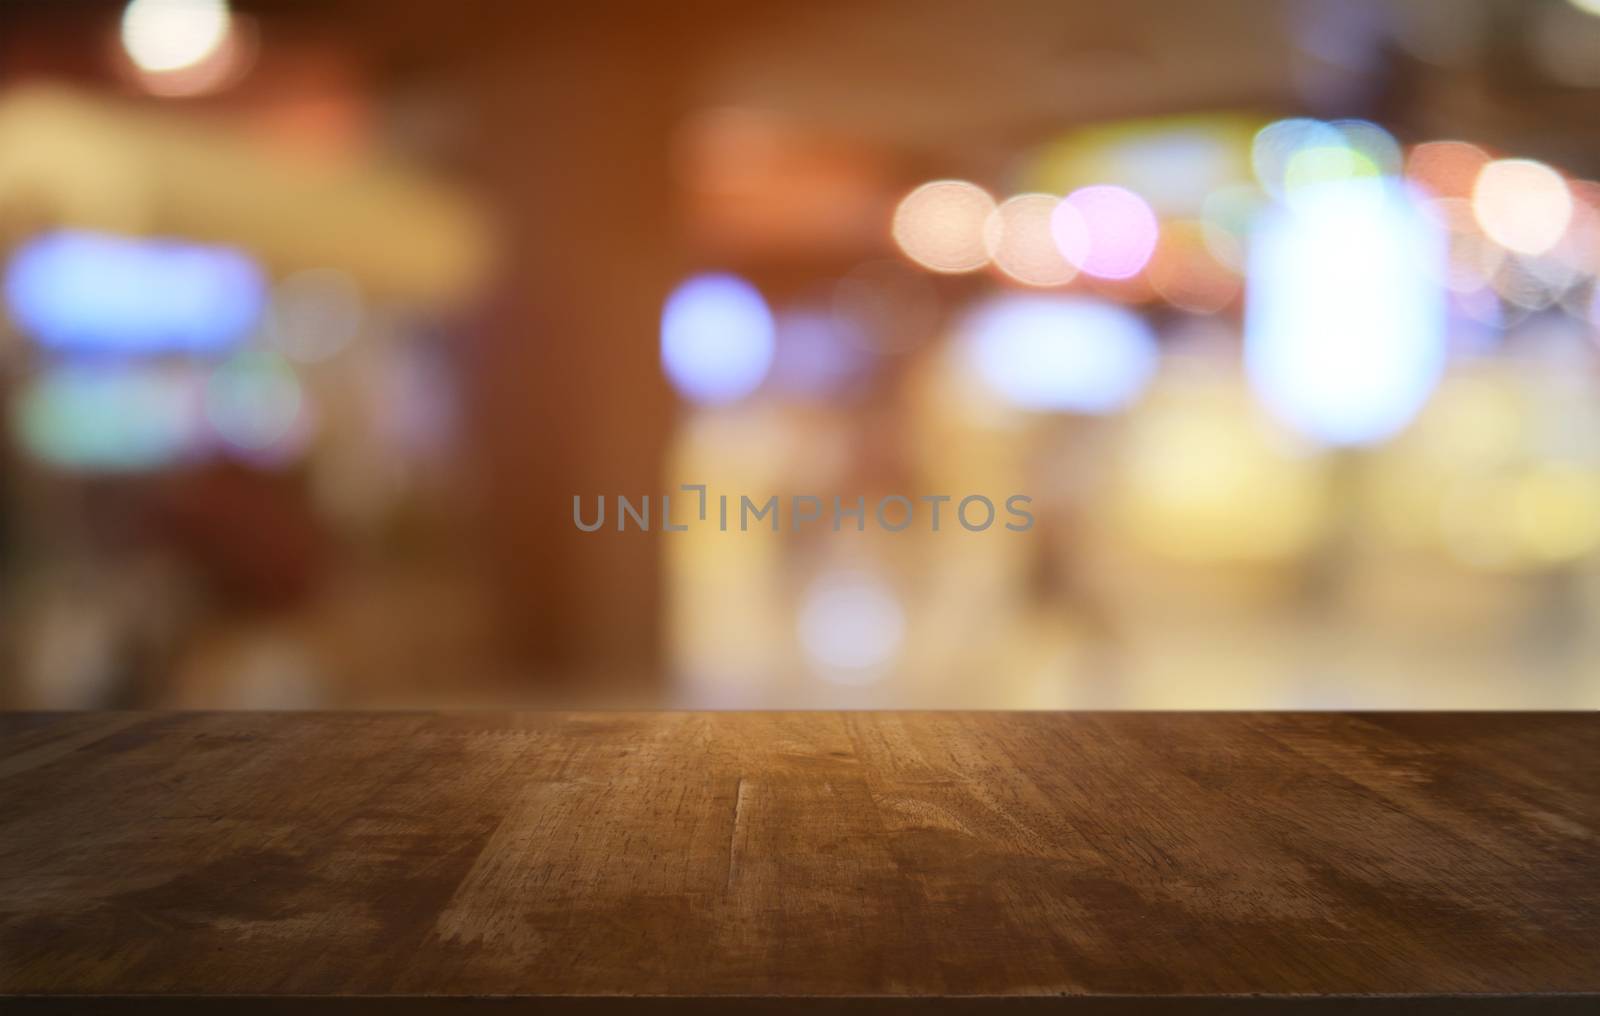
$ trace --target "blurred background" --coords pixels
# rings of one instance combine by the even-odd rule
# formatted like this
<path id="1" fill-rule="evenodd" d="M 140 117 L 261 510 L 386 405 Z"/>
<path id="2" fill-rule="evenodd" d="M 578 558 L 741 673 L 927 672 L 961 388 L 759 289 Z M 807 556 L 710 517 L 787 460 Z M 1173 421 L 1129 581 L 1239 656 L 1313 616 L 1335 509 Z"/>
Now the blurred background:
<path id="1" fill-rule="evenodd" d="M 570 704 L 777 708 L 1596 708 L 1600 691 L 1600 0 L 915 1 L 629 4 L 7 0 L 0 10 L 0 705 L 14 707 L 326 708 Z M 706 483 L 714 495 L 1031 495 L 1036 524 L 1026 533 L 953 527 L 581 533 L 572 498 L 656 495 Z"/>

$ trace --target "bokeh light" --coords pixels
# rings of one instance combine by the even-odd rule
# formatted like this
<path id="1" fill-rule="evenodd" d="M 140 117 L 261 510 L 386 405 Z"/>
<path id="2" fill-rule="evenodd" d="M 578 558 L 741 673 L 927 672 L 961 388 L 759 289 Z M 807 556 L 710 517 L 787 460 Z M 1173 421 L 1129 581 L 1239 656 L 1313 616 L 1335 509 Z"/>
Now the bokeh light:
<path id="1" fill-rule="evenodd" d="M 685 398 L 702 404 L 721 404 L 739 400 L 754 391 L 766 377 L 775 354 L 775 328 L 772 314 L 760 293 L 748 282 L 732 274 L 714 273 L 695 276 L 682 283 L 667 299 L 661 317 L 661 360 L 668 379 Z"/>
<path id="2" fill-rule="evenodd" d="M 1343 150 L 1346 146 L 1346 140 L 1339 130 L 1328 123 L 1308 118 L 1292 118 L 1273 122 L 1258 131 L 1252 143 L 1251 162 L 1259 185 L 1270 194 L 1281 197 L 1286 193 L 1286 179 L 1291 162 L 1297 154 L 1307 150 L 1326 149 Z"/>
<path id="3" fill-rule="evenodd" d="M 206 417 L 214 434 L 232 451 L 249 460 L 266 463 L 287 462 L 303 450 L 311 434 L 309 408 L 304 388 L 290 365 L 279 356 L 263 351 L 249 351 L 238 354 L 216 368 L 207 380 L 204 395 Z"/>
<path id="4" fill-rule="evenodd" d="M 364 305 L 358 285 L 348 273 L 335 269 L 308 269 L 291 274 L 278 285 L 269 316 L 269 332 L 273 344 L 288 358 L 302 362 L 317 362 L 329 358 L 347 346 L 358 334 L 364 322 Z"/>
<path id="5" fill-rule="evenodd" d="M 1346 146 L 1379 175 L 1388 176 L 1401 175 L 1404 159 L 1401 146 L 1391 133 L 1377 124 L 1366 120 L 1348 119 L 1333 121 L 1332 126 L 1340 132 Z"/>
<path id="6" fill-rule="evenodd" d="M 12 424 L 19 443 L 34 458 L 68 470 L 95 472 L 124 472 L 166 467 L 195 452 L 199 446 L 198 387 L 192 375 L 179 369 L 147 365 L 99 364 L 51 367 L 25 384 L 14 406 Z"/>
<path id="7" fill-rule="evenodd" d="M 1548 463 L 1529 470 L 1518 482 L 1514 497 L 1514 529 L 1520 546 L 1528 556 L 1542 564 L 1559 564 L 1585 557 L 1600 549 L 1600 473 L 1565 463 Z"/>
<path id="8" fill-rule="evenodd" d="M 1357 180 L 1308 187 L 1292 205 L 1281 206 L 1265 216 L 1251 252 L 1246 317 L 1246 361 L 1252 384 L 1272 412 L 1308 437 L 1333 445 L 1366 444 L 1389 437 L 1411 421 L 1437 383 L 1444 362 L 1446 305 L 1440 282 L 1447 253 L 1441 228 L 1413 205 L 1401 188 L 1381 180 Z"/>
<path id="9" fill-rule="evenodd" d="M 1053 215 L 1052 228 L 1058 247 L 1065 258 L 1086 274 L 1103 279 L 1126 279 L 1137 275 L 1145 266 L 1154 251 L 1159 235 L 1157 219 L 1147 202 L 1130 190 L 1112 185 L 1095 185 L 1076 190 L 1064 199 Z M 1072 218 L 1074 213 L 1081 219 L 1087 234 L 1087 243 L 1078 240 Z"/>
<path id="10" fill-rule="evenodd" d="M 989 258 L 985 240 L 985 225 L 996 206 L 992 197 L 980 187 L 965 181 L 946 180 L 927 183 L 915 189 L 900 202 L 893 216 L 892 235 L 899 249 L 913 261 L 933 271 L 953 274 L 973 271 L 984 266 Z"/>
<path id="11" fill-rule="evenodd" d="M 1162 218 L 1194 216 L 1208 193 L 1241 179 L 1248 171 L 1249 142 L 1259 124 L 1255 117 L 1228 112 L 1109 121 L 1076 127 L 1024 156 L 1015 176 L 1023 189 L 1060 195 L 1089 184 L 1115 184 L 1140 194 Z"/>
<path id="12" fill-rule="evenodd" d="M 1049 194 L 1024 194 L 1015 196 L 1002 203 L 988 218 L 984 233 L 987 250 L 997 268 L 1012 279 L 1028 285 L 1044 287 L 1065 284 L 1076 276 L 1078 269 L 1064 257 L 1053 236 L 1052 216 L 1061 200 Z"/>
<path id="13" fill-rule="evenodd" d="M 1413 147 L 1405 162 L 1405 176 L 1437 198 L 1470 199 L 1478 175 L 1490 160 L 1489 154 L 1477 146 L 1463 142 L 1448 140 L 1422 143 Z"/>
<path id="14" fill-rule="evenodd" d="M 1507 256 L 1506 249 L 1483 234 L 1478 225 L 1469 200 L 1457 197 L 1423 198 L 1422 210 L 1445 230 L 1448 242 L 1448 259 L 1439 281 L 1456 294 L 1468 294 L 1483 290 L 1491 285 Z"/>
<path id="15" fill-rule="evenodd" d="M 1506 302 L 1525 309 L 1536 311 L 1551 307 L 1579 282 L 1579 272 L 1563 259 L 1549 253 L 1537 256 L 1510 254 L 1500 264 L 1491 279 L 1491 286 Z"/>
<path id="16" fill-rule="evenodd" d="M 1526 254 L 1539 254 L 1555 246 L 1566 232 L 1573 214 L 1573 199 L 1566 182 L 1553 168 L 1533 160 L 1507 159 L 1488 163 L 1481 169 L 1474 186 L 1472 200 L 1475 213 L 1484 232 L 1510 250 Z"/>
<path id="17" fill-rule="evenodd" d="M 1363 153 L 1346 144 L 1309 146 L 1296 151 L 1285 165 L 1283 183 L 1286 194 L 1292 196 L 1300 189 L 1312 185 L 1381 175 L 1378 165 Z"/>
<path id="18" fill-rule="evenodd" d="M 1568 180 L 1568 187 L 1574 203 L 1568 229 L 1553 248 L 1538 256 L 1538 260 L 1556 263 L 1577 282 L 1600 274 L 1600 186 L 1589 180 Z M 1569 288 L 1569 293 L 1579 288 L 1575 285 Z"/>
<path id="19" fill-rule="evenodd" d="M 804 396 L 823 397 L 838 394 L 860 379 L 866 370 L 869 353 L 859 325 L 846 316 L 818 306 L 808 305 L 786 309 L 777 315 L 775 330 L 776 346 L 771 372 L 771 383 L 779 390 Z"/>
<path id="20" fill-rule="evenodd" d="M 1098 414 L 1124 407 L 1140 394 L 1155 368 L 1158 353 L 1153 335 L 1139 314 L 1113 304 L 1081 297 L 1012 294 L 994 298 L 971 314 L 961 328 L 967 354 L 980 379 L 997 394 L 1022 409 Z"/>
<path id="21" fill-rule="evenodd" d="M 813 582 L 804 592 L 797 619 L 797 632 L 801 647 L 814 662 L 821 665 L 823 677 L 840 684 L 867 684 L 879 678 L 879 669 L 893 659 L 903 643 L 906 626 L 905 612 L 893 591 L 880 580 L 862 571 L 825 574 Z"/>
<path id="22" fill-rule="evenodd" d="M 223 45 L 229 33 L 231 17 L 226 0 L 131 0 L 124 10 L 121 25 L 122 44 L 129 57 L 140 69 L 150 72 L 173 72 L 194 66 L 207 59 Z"/>
<path id="23" fill-rule="evenodd" d="M 248 256 L 232 248 L 204 246 L 174 240 L 134 238 L 80 231 L 59 231 L 38 236 L 17 250 L 6 269 L 5 296 L 11 316 L 23 330 L 44 346 L 66 350 L 130 353 L 167 351 L 210 352 L 233 345 L 257 325 L 265 307 L 266 285 L 259 268 Z"/>
<path id="24" fill-rule="evenodd" d="M 1322 533 L 1330 515 L 1329 491 L 1324 460 L 1284 434 L 1255 406 L 1237 373 L 1208 369 L 1178 360 L 1157 379 L 1141 408 L 1118 434 L 1109 511 L 1112 524 L 1136 546 L 1169 560 L 1199 563 L 1265 563 L 1292 560 L 1310 551 Z"/>
<path id="25" fill-rule="evenodd" d="M 1154 291 L 1170 304 L 1193 313 L 1210 314 L 1220 311 L 1236 298 L 1241 288 L 1241 276 L 1214 256 L 1208 243 L 1204 226 L 1200 222 L 1182 220 L 1168 224 L 1162 231 L 1160 241 L 1145 273 Z"/>
<path id="26" fill-rule="evenodd" d="M 1370 121 L 1344 120 L 1330 123 L 1304 118 L 1294 118 L 1271 123 L 1258 132 L 1252 144 L 1252 164 L 1261 187 L 1281 199 L 1292 200 L 1301 189 L 1334 182 L 1399 174 L 1402 160 L 1399 145 L 1387 131 Z"/>

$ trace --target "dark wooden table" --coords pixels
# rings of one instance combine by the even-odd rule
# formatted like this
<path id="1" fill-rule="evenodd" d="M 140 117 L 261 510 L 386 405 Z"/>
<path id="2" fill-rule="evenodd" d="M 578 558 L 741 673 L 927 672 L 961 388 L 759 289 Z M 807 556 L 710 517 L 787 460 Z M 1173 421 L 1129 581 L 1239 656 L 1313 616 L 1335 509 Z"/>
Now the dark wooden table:
<path id="1" fill-rule="evenodd" d="M 870 1012 L 1259 1013 L 1428 1012 L 1600 1013 L 1600 716 L 1496 714 L 478 713 L 474 714 L 16 714 L 0 716 L 0 995 L 0 1011 L 99 1012 Z"/>

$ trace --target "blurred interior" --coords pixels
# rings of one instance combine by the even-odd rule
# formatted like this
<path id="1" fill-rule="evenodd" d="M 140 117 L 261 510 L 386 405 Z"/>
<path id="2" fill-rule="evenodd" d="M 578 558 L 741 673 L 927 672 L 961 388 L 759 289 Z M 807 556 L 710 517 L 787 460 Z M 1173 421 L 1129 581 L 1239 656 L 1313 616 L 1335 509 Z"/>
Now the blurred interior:
<path id="1" fill-rule="evenodd" d="M 732 708 L 1596 708 L 1600 692 L 1600 1 L 1402 0 L 1380 2 L 964 0 L 567 5 L 153 0 L 0 2 L 0 422 L 0 705 L 8 707 L 345 708 L 581 704 Z M 751 497 L 1029 496 L 1035 523 L 1027 532 L 880 525 L 582 532 L 572 501 L 675 493 L 683 483 Z"/>

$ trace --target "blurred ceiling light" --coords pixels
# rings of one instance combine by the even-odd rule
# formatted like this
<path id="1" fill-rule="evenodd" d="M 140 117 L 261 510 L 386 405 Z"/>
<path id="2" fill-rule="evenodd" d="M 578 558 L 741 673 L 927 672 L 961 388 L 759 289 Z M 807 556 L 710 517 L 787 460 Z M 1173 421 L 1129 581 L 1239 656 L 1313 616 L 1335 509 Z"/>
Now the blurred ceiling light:
<path id="1" fill-rule="evenodd" d="M 156 469 L 173 463 L 198 450 L 198 384 L 189 372 L 168 367 L 125 364 L 50 367 L 24 385 L 13 407 L 12 424 L 20 445 L 35 458 L 71 470 L 119 472 Z"/>
<path id="2" fill-rule="evenodd" d="M 915 189 L 900 202 L 893 215 L 892 234 L 897 245 L 907 257 L 930 270 L 951 274 L 969 272 L 982 267 L 990 259 L 985 244 L 985 224 L 996 206 L 992 197 L 980 187 L 964 181 L 945 180 L 927 183 Z"/>
<path id="3" fill-rule="evenodd" d="M 1553 247 L 1567 231 L 1573 212 L 1572 195 L 1563 177 L 1549 166 L 1531 159 L 1496 160 L 1485 165 L 1477 176 L 1472 197 L 1475 215 L 1486 234 L 1512 251 L 1527 254 L 1539 254 Z"/>
<path id="4" fill-rule="evenodd" d="M 1158 356 L 1155 338 L 1139 314 L 1109 303 L 1081 297 L 1009 294 L 992 299 L 972 313 L 961 326 L 966 354 L 980 379 L 996 393 L 1022 409 L 1100 414 L 1123 408 L 1140 394 L 1155 369 Z"/>
<path id="5" fill-rule="evenodd" d="M 151 70 L 130 62 L 131 76 L 143 90 L 153 95 L 171 98 L 201 96 L 219 91 L 241 80 L 253 66 L 257 55 L 258 37 L 254 19 L 242 16 L 231 19 L 229 30 L 219 46 L 198 62 L 171 70 Z"/>
<path id="6" fill-rule="evenodd" d="M 315 362 L 327 359 L 348 345 L 361 330 L 365 311 L 359 287 L 348 273 L 335 269 L 307 269 L 290 274 L 277 287 L 270 311 L 268 333 L 273 345 L 288 358 L 302 362 Z"/>
<path id="7" fill-rule="evenodd" d="M 906 622 L 903 608 L 891 589 L 872 575 L 856 572 L 829 574 L 815 580 L 804 593 L 797 617 L 797 632 L 801 646 L 812 659 L 823 666 L 823 676 L 836 683 L 856 685 L 874 682 L 880 675 L 877 669 L 892 660 L 904 641 Z"/>
<path id="8" fill-rule="evenodd" d="M 1064 258 L 1053 237 L 1052 216 L 1061 199 L 1047 194 L 1023 194 L 1008 199 L 987 218 L 984 235 L 988 252 L 994 263 L 1003 273 L 1021 283 L 1043 287 L 1065 284 L 1077 275 L 1078 269 Z"/>
<path id="9" fill-rule="evenodd" d="M 232 450 L 255 462 L 283 462 L 298 456 L 310 438 L 309 415 L 305 390 L 290 365 L 277 355 L 257 350 L 238 354 L 217 367 L 205 383 L 205 415 L 214 433 Z"/>
<path id="10" fill-rule="evenodd" d="M 1600 0 L 1569 0 L 1570 5 L 1583 12 L 1594 15 L 1600 16 Z"/>
<path id="11" fill-rule="evenodd" d="M 1477 146 L 1463 142 L 1448 140 L 1422 143 L 1413 147 L 1405 163 L 1405 176 L 1437 197 L 1466 199 L 1470 198 L 1479 173 L 1490 160 L 1489 154 Z"/>
<path id="12" fill-rule="evenodd" d="M 1308 186 L 1292 205 L 1282 206 L 1265 215 L 1251 250 L 1245 326 L 1245 356 L 1251 382 L 1269 410 L 1306 436 L 1331 445 L 1359 445 L 1383 440 L 1407 425 L 1437 383 L 1444 362 L 1446 304 L 1439 280 L 1446 254 L 1442 229 L 1417 209 L 1400 188 L 1380 179 Z"/>
<path id="13" fill-rule="evenodd" d="M 16 250 L 5 272 L 5 297 L 11 316 L 21 329 L 47 348 L 129 353 L 217 351 L 235 344 L 259 323 L 265 304 L 266 285 L 258 266 L 243 253 L 232 248 L 192 244 L 176 240 L 125 237 L 82 231 L 58 231 L 37 237 Z"/>
<path id="14" fill-rule="evenodd" d="M 1163 231 L 1146 273 L 1151 286 L 1160 297 L 1176 307 L 1194 313 L 1207 314 L 1216 313 L 1229 304 L 1240 292 L 1241 282 L 1238 274 L 1215 258 L 1208 245 L 1203 225 L 1197 221 L 1180 221 L 1168 224 Z"/>
<path id="15" fill-rule="evenodd" d="M 150 72 L 169 72 L 191 67 L 205 60 L 222 46 L 230 31 L 231 14 L 226 0 L 131 0 L 124 10 L 121 23 L 121 39 L 128 56 L 140 69 Z"/>
<path id="16" fill-rule="evenodd" d="M 1065 258 L 1086 274 L 1101 279 L 1126 279 L 1137 275 L 1149 261 L 1158 240 L 1159 228 L 1154 212 L 1138 194 L 1114 185 L 1095 185 L 1078 189 L 1065 198 L 1052 216 L 1052 228 L 1058 247 Z M 1080 218 L 1086 233 L 1086 243 L 1078 239 L 1073 216 Z"/>
<path id="17" fill-rule="evenodd" d="M 692 276 L 671 293 L 664 306 L 661 323 L 661 361 L 668 378 L 682 396 L 700 404 L 719 404 L 737 401 L 754 391 L 766 377 L 775 354 L 775 329 L 773 317 L 763 297 L 751 284 L 733 274 L 712 273 Z"/>

